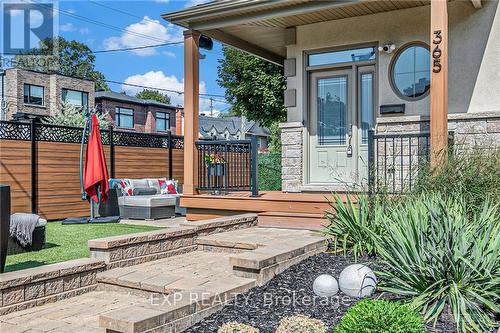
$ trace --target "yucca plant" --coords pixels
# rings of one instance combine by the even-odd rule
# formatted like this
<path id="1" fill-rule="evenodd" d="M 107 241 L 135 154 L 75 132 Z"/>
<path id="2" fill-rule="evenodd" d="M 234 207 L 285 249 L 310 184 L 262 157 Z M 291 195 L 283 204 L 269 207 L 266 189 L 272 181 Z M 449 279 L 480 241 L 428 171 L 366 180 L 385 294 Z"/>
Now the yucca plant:
<path id="1" fill-rule="evenodd" d="M 426 320 L 435 322 L 448 306 L 455 319 L 458 331 L 492 332 L 495 322 L 494 316 L 499 313 L 500 271 L 500 219 L 497 206 L 486 200 L 481 209 L 472 215 L 468 214 L 463 198 L 444 198 L 439 194 L 432 194 L 397 203 L 382 219 L 382 224 L 386 230 L 383 236 L 373 235 L 377 240 L 377 251 L 382 260 L 391 268 L 387 271 L 378 273 L 381 278 L 381 283 L 379 287 L 383 290 L 412 298 L 412 305 L 423 313 Z"/>
<path id="2" fill-rule="evenodd" d="M 354 201 L 348 194 L 345 204 L 340 194 L 333 194 L 333 200 L 329 203 L 332 209 L 324 214 L 329 222 L 323 231 L 325 235 L 332 236 L 333 251 L 338 252 L 340 248 L 345 254 L 351 251 L 357 261 L 357 256 L 366 255 L 376 255 L 376 250 L 375 241 L 372 234 L 380 235 L 383 231 L 380 225 L 377 221 L 377 216 L 381 216 L 380 205 L 375 205 L 376 213 L 371 215 L 369 203 L 367 196 L 363 195 L 358 195 Z"/>

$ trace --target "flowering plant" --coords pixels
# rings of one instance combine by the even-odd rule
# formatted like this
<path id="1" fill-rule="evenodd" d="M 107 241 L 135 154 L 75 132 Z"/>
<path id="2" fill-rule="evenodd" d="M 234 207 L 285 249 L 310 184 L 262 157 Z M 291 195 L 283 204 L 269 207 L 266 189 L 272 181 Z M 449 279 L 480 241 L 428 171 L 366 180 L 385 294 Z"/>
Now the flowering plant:
<path id="1" fill-rule="evenodd" d="M 205 162 L 207 165 L 216 164 L 221 164 L 226 163 L 225 159 L 218 153 L 213 153 L 209 154 L 205 154 L 204 157 Z"/>

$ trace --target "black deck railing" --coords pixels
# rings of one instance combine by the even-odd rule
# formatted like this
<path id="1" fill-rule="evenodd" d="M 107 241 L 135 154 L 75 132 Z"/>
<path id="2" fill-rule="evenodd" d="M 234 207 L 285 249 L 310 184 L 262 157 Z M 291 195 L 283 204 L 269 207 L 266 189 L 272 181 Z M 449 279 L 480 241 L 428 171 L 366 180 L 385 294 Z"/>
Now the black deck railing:
<path id="1" fill-rule="evenodd" d="M 251 191 L 253 196 L 258 196 L 257 149 L 257 141 L 254 136 L 251 140 L 241 140 L 197 141 L 196 144 L 198 151 L 198 190 L 207 191 L 213 194 L 224 194 L 231 191 Z"/>
<path id="2" fill-rule="evenodd" d="M 369 191 L 372 193 L 382 190 L 388 193 L 400 193 L 411 191 L 414 187 L 418 179 L 419 171 L 430 162 L 430 134 L 427 132 L 394 134 L 375 134 L 374 130 L 369 130 L 368 135 L 368 181 Z M 453 132 L 449 132 L 449 147 L 453 145 L 454 137 Z"/>

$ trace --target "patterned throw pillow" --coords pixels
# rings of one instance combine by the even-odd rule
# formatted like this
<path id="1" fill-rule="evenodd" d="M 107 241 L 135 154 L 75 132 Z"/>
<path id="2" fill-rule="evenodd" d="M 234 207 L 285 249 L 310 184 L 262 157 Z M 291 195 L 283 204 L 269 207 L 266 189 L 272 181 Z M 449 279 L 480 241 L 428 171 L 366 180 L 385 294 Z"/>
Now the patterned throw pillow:
<path id="1" fill-rule="evenodd" d="M 158 179 L 158 183 L 160 188 L 160 194 L 168 194 L 167 185 L 167 180 L 165 179 Z"/>
<path id="2" fill-rule="evenodd" d="M 129 179 L 121 179 L 120 181 L 120 185 L 121 191 L 123 196 L 133 196 L 133 189 L 132 187 Z"/>
<path id="3" fill-rule="evenodd" d="M 177 188 L 177 181 L 173 180 L 158 179 L 158 182 L 160 186 L 160 193 L 163 194 L 176 194 L 178 193 Z"/>

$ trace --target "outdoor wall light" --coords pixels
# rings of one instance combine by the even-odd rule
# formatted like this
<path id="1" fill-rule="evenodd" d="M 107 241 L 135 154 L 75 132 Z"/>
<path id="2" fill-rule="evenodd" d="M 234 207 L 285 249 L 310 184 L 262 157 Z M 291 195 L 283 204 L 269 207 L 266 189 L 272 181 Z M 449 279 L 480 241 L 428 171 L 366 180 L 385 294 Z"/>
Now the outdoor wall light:
<path id="1" fill-rule="evenodd" d="M 392 53 L 396 48 L 395 44 L 389 43 L 382 46 L 379 46 L 378 49 L 379 52 L 384 52 L 388 54 Z"/>
<path id="2" fill-rule="evenodd" d="M 204 35 L 200 35 L 199 40 L 199 47 L 203 49 L 210 50 L 212 50 L 213 46 L 213 40 L 209 37 Z"/>

